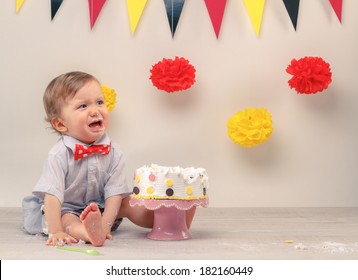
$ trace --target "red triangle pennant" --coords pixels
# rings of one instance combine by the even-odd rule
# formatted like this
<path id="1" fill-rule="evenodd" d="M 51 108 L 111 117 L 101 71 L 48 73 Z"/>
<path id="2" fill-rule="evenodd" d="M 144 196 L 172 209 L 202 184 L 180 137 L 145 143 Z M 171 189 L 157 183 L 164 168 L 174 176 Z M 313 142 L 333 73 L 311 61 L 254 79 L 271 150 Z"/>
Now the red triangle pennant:
<path id="1" fill-rule="evenodd" d="M 210 16 L 213 27 L 217 38 L 219 37 L 220 30 L 223 17 L 227 0 L 205 0 L 205 3 Z"/>
<path id="2" fill-rule="evenodd" d="M 98 16 L 102 9 L 104 4 L 105 4 L 106 0 L 88 0 L 90 15 L 90 21 L 91 29 L 93 28 L 98 17 Z"/>
<path id="3" fill-rule="evenodd" d="M 342 22 L 342 4 L 343 0 L 329 0 L 331 4 L 331 5 L 335 12 L 340 22 Z"/>

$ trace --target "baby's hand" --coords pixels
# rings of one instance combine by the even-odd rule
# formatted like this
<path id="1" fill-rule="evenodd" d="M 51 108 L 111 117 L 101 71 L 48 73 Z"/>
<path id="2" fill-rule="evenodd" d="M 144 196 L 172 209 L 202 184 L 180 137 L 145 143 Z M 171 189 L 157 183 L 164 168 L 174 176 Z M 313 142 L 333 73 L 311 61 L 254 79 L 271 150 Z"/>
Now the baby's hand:
<path id="1" fill-rule="evenodd" d="M 46 245 L 53 246 L 63 246 L 66 244 L 76 243 L 79 241 L 77 240 L 68 234 L 64 232 L 56 232 L 58 233 L 49 234 L 49 237 L 46 243 Z"/>

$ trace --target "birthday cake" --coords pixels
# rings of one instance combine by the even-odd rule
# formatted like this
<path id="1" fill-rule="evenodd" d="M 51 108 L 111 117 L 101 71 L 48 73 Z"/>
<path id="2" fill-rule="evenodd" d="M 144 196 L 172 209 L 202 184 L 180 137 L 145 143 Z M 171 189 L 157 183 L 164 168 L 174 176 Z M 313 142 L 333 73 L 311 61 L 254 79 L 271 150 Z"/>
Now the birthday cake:
<path id="1" fill-rule="evenodd" d="M 132 197 L 146 199 L 164 199 L 187 200 L 206 199 L 207 197 L 208 177 L 205 168 L 196 168 L 192 167 L 188 168 L 176 167 L 166 167 L 153 164 L 150 166 L 142 166 L 136 170 L 134 178 L 135 183 L 134 185 Z"/>

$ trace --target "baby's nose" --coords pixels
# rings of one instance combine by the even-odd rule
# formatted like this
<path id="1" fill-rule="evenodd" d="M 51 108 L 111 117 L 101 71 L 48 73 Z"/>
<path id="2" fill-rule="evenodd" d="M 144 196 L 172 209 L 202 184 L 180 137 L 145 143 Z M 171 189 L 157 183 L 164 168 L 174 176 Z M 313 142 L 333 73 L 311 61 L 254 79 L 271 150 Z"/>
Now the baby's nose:
<path id="1" fill-rule="evenodd" d="M 97 110 L 93 110 L 93 112 L 92 110 L 90 116 L 93 117 L 98 117 L 99 116 L 99 112 Z"/>

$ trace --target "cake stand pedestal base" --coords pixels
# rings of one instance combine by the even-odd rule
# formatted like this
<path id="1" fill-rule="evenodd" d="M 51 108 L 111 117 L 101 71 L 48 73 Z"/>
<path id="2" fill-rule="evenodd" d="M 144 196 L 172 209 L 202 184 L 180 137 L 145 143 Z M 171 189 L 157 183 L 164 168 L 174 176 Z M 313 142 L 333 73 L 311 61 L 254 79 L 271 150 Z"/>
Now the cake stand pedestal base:
<path id="1" fill-rule="evenodd" d="M 186 200 L 146 200 L 144 199 L 131 197 L 129 204 L 133 207 L 137 205 L 138 206 L 144 206 L 146 209 L 154 211 L 154 219 L 152 231 L 147 234 L 147 238 L 155 240 L 186 240 L 192 238 L 192 236 L 187 227 L 186 222 L 186 211 L 194 207 L 202 206 L 205 207 L 208 205 L 208 199 Z"/>
<path id="2" fill-rule="evenodd" d="M 190 239 L 192 236 L 187 227 L 186 222 L 186 212 L 183 210 L 179 210 L 174 207 L 165 208 L 167 207 L 162 207 L 154 211 L 154 222 L 153 227 L 151 232 L 147 234 L 147 238 L 155 240 L 181 240 Z"/>

